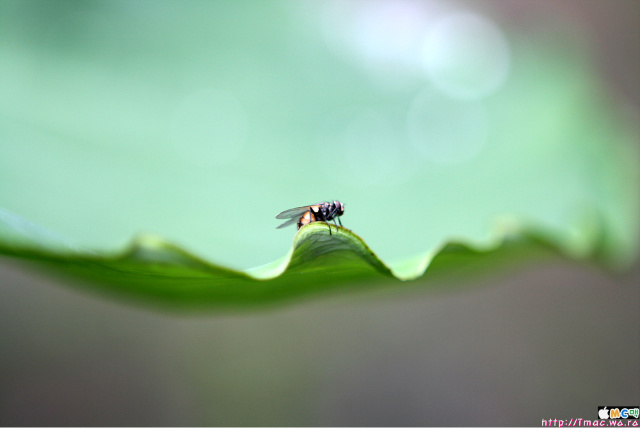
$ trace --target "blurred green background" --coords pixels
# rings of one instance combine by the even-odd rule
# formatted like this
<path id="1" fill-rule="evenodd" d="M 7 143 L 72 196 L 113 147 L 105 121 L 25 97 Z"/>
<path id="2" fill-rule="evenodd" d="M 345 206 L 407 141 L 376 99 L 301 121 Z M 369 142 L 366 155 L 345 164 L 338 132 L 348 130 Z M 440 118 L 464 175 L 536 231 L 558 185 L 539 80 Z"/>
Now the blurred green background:
<path id="1" fill-rule="evenodd" d="M 619 260 L 632 261 L 638 246 L 637 158 L 638 140 L 640 4 L 634 1 L 544 2 L 330 1 L 136 2 L 4 1 L 0 3 L 0 207 L 88 249 L 116 249 L 138 232 L 155 232 L 216 263 L 244 269 L 270 262 L 287 253 L 295 229 L 275 230 L 279 210 L 336 198 L 347 204 L 343 224 L 361 236 L 382 259 L 390 262 L 423 253 L 447 239 L 483 240 L 492 232 L 496 218 L 508 214 L 553 231 L 573 254 L 583 254 L 603 221 L 606 249 Z M 255 313 L 190 319 L 145 312 L 48 286 L 52 281 L 29 271 L 16 261 L 3 259 L 0 277 L 0 424 L 288 425 L 538 424 L 542 418 L 595 417 L 597 406 L 640 402 L 640 336 L 638 267 L 616 278 L 586 266 L 558 261 L 499 278 L 479 280 L 454 294 L 409 293 L 341 298 Z M 606 342 L 614 331 L 621 342 Z"/>

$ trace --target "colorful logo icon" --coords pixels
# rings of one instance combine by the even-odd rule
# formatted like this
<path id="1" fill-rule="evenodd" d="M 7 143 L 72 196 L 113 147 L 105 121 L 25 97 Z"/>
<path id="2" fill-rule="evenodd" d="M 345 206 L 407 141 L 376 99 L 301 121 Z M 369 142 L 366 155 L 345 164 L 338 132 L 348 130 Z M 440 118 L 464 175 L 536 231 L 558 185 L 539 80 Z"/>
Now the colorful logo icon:
<path id="1" fill-rule="evenodd" d="M 640 415 L 640 406 L 598 406 L 598 415 L 599 419 L 638 419 Z"/>

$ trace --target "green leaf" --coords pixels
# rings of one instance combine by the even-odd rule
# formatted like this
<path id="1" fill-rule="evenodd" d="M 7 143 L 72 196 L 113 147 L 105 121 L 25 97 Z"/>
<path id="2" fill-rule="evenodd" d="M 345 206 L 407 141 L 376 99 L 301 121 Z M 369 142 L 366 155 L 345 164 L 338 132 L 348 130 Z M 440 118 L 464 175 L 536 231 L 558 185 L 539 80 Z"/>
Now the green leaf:
<path id="1" fill-rule="evenodd" d="M 383 289 L 395 286 L 409 287 L 412 281 L 421 285 L 437 286 L 459 283 L 460 280 L 538 259 L 571 253 L 569 243 L 556 242 L 541 232 L 533 233 L 515 228 L 513 222 L 503 221 L 490 240 L 473 245 L 457 242 L 448 242 L 428 253 L 387 266 L 358 235 L 345 228 L 333 229 L 331 235 L 325 223 L 312 223 L 299 230 L 287 255 L 269 264 L 244 271 L 234 270 L 208 262 L 157 236 L 141 234 L 123 251 L 112 253 L 98 253 L 81 249 L 29 222 L 0 209 L 0 254 L 26 259 L 50 271 L 83 280 L 79 284 L 85 289 L 92 289 L 134 302 L 172 309 L 235 309 L 288 301 L 301 297 L 339 291 Z M 597 257 L 594 247 L 584 256 Z"/>

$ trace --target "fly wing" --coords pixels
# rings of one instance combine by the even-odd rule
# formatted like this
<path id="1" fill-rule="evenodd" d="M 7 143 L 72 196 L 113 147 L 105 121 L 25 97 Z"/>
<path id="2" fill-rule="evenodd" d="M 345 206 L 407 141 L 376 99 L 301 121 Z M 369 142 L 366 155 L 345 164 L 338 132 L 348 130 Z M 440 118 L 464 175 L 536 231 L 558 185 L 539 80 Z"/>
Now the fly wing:
<path id="1" fill-rule="evenodd" d="M 291 225 L 292 224 L 296 223 L 298 221 L 298 217 L 295 217 L 288 220 L 280 225 L 276 227 L 276 229 L 280 229 Z"/>
<path id="2" fill-rule="evenodd" d="M 276 216 L 276 219 L 283 219 L 295 217 L 299 217 L 305 212 L 309 210 L 310 206 L 301 206 L 303 207 L 299 207 L 286 210 L 280 213 Z"/>

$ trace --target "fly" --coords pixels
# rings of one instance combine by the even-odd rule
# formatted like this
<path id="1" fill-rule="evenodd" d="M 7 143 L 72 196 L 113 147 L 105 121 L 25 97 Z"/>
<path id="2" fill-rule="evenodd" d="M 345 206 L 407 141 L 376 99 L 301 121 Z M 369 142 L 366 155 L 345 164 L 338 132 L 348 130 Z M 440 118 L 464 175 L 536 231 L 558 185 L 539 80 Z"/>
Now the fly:
<path id="1" fill-rule="evenodd" d="M 339 201 L 333 201 L 332 203 L 328 202 L 323 202 L 313 205 L 299 207 L 286 210 L 280 213 L 275 217 L 278 219 L 289 219 L 276 228 L 281 228 L 286 227 L 297 222 L 298 229 L 307 224 L 319 221 L 325 222 L 329 228 L 330 234 L 332 234 L 329 221 L 333 221 L 337 228 L 336 218 L 342 227 L 339 217 L 343 215 L 344 211 L 344 204 Z"/>

